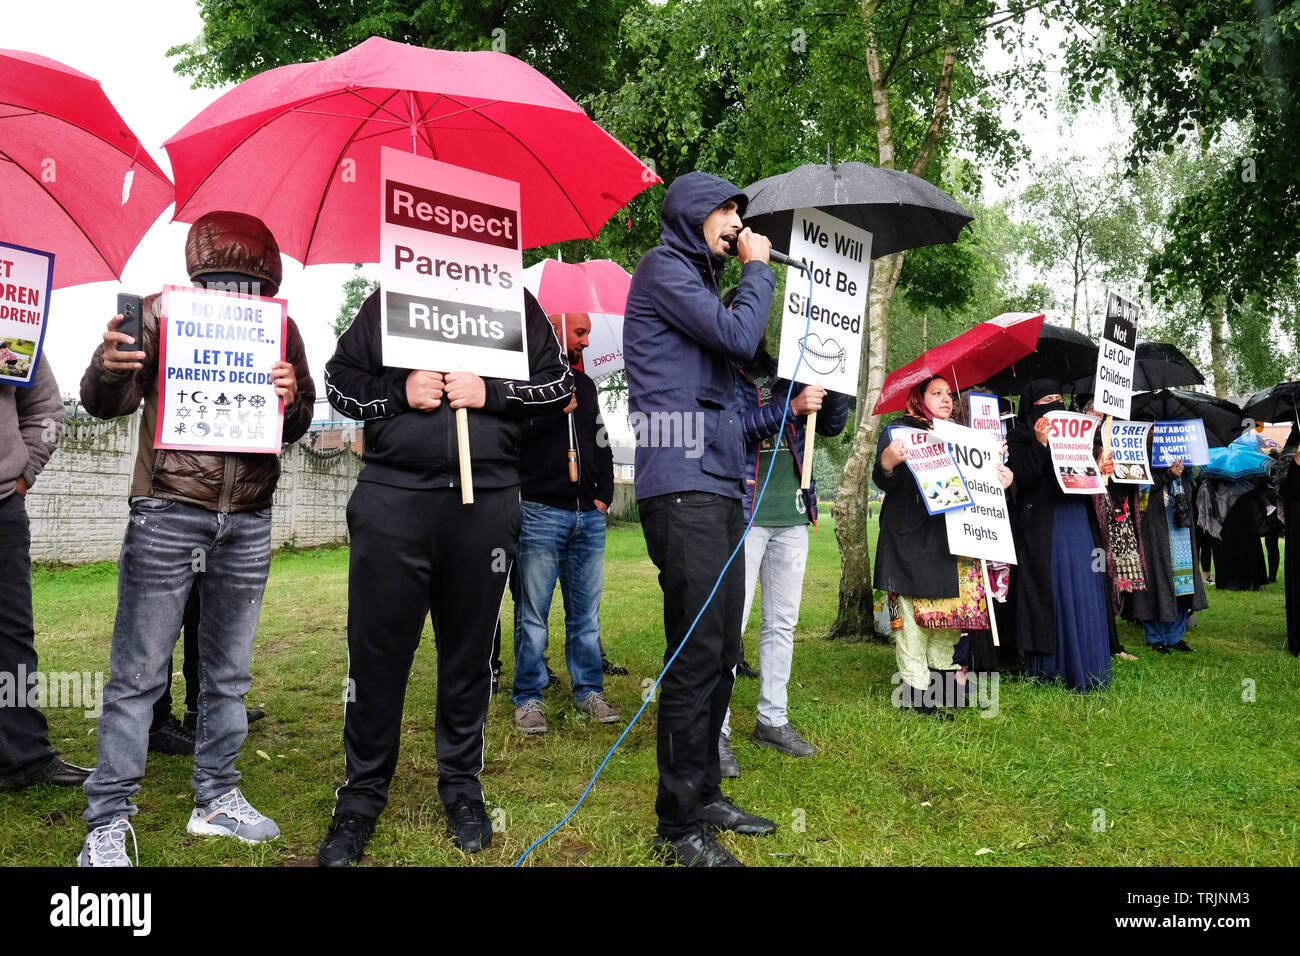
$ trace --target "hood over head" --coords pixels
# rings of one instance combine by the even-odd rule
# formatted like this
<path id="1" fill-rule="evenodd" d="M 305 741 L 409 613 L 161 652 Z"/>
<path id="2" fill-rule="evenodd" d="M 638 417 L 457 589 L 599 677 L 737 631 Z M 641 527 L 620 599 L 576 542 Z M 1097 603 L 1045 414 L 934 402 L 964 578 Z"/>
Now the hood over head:
<path id="1" fill-rule="evenodd" d="M 1033 380 L 1026 385 L 1021 395 L 1020 414 L 1027 424 L 1032 425 L 1050 411 L 1064 411 L 1064 403 L 1060 400 L 1042 405 L 1036 405 L 1037 400 L 1048 395 L 1061 393 L 1061 384 L 1054 379 L 1043 378 Z"/>
<path id="2" fill-rule="evenodd" d="M 253 277 L 265 284 L 260 294 L 270 297 L 278 292 L 282 276 L 282 263 L 277 243 L 269 228 L 258 218 L 243 213 L 219 211 L 205 214 L 192 225 L 186 240 L 186 264 L 191 279 L 230 273 Z"/>
<path id="3" fill-rule="evenodd" d="M 661 210 L 661 243 L 687 256 L 703 269 L 708 267 L 710 260 L 715 263 L 725 262 L 725 257 L 714 256 L 707 247 L 702 229 L 704 221 L 712 211 L 728 200 L 736 200 L 742 220 L 748 201 L 743 191 L 728 181 L 715 175 L 693 170 L 675 179 L 667 191 Z"/>

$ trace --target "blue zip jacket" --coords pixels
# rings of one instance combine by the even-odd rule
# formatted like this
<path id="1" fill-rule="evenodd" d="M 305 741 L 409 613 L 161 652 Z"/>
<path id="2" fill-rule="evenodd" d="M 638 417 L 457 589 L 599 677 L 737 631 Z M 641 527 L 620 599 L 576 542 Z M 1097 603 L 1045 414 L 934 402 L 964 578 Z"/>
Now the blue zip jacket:
<path id="1" fill-rule="evenodd" d="M 762 357 L 772 382 L 770 403 L 762 404 L 758 387 L 742 367 L 738 368 L 742 424 L 748 459 L 748 471 L 755 484 L 745 486 L 743 501 L 745 521 L 750 521 L 755 497 L 766 475 L 760 470 L 759 453 L 762 440 L 777 434 L 788 393 L 791 401 L 807 387 L 802 383 L 792 383 L 776 376 L 777 361 L 765 352 Z M 822 407 L 818 413 L 816 430 L 819 435 L 830 437 L 839 436 L 848 421 L 848 395 L 827 391 Z M 806 416 L 796 416 L 792 411 L 786 418 L 784 433 L 793 454 L 795 473 L 801 480 L 805 448 Z M 816 482 L 814 477 L 803 494 L 811 523 L 816 526 L 817 506 Z"/>
<path id="2" fill-rule="evenodd" d="M 630 286 L 624 322 L 624 349 L 631 423 L 637 436 L 635 486 L 638 500 L 681 491 L 702 491 L 742 499 L 747 471 L 736 384 L 735 364 L 754 355 L 766 324 L 774 289 L 773 271 L 763 262 L 749 262 L 744 266 L 737 295 L 730 310 L 721 304 L 717 280 L 726 259 L 710 254 L 701 227 L 709 214 L 729 199 L 736 199 L 743 213 L 746 198 L 735 185 L 708 173 L 690 172 L 676 179 L 668 190 L 661 211 L 661 242 L 640 259 Z"/>

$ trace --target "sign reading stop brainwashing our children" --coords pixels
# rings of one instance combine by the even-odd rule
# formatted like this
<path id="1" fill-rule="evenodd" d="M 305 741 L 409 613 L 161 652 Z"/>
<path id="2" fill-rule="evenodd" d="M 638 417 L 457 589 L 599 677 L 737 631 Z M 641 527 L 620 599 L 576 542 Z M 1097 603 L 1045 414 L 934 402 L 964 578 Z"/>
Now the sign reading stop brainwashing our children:
<path id="1" fill-rule="evenodd" d="M 1094 389 L 1094 409 L 1100 413 L 1124 419 L 1129 418 L 1135 367 L 1136 331 L 1140 310 L 1136 304 L 1111 292 L 1108 297 L 1104 329 L 1101 337 Z"/>
<path id="2" fill-rule="evenodd" d="M 55 254 L 0 241 L 0 384 L 30 387 L 38 367 L 46 326 Z"/>
<path id="3" fill-rule="evenodd" d="M 905 462 L 921 492 L 922 499 L 931 515 L 969 507 L 972 502 L 971 494 L 945 442 L 931 432 L 905 426 L 890 426 L 890 438 L 903 441 L 905 448 Z"/>
<path id="4" fill-rule="evenodd" d="M 285 300 L 188 287 L 166 286 L 163 292 L 163 312 L 160 327 L 158 382 L 159 403 L 154 448 L 253 453 L 280 453 L 284 409 L 272 383 L 272 365 L 284 358 L 287 317 Z"/>
<path id="5" fill-rule="evenodd" d="M 1113 421 L 1108 443 L 1114 465 L 1113 481 L 1124 483 L 1145 484 L 1152 482 L 1146 446 L 1147 436 L 1153 425 L 1148 422 Z"/>
<path id="6" fill-rule="evenodd" d="M 381 151 L 380 283 L 382 360 L 386 366 L 444 372 L 463 370 L 485 377 L 527 379 L 529 375 L 525 327 L 518 183 L 385 147 Z"/>
<path id="7" fill-rule="evenodd" d="M 998 478 L 997 466 L 1001 459 L 1001 434 L 960 426 L 944 420 L 935 420 L 934 434 L 947 443 L 949 452 L 961 474 L 972 500 L 966 509 L 948 511 L 945 515 L 949 549 L 952 554 L 1011 564 L 1017 563 L 1005 492 Z"/>
<path id="8" fill-rule="evenodd" d="M 778 368 L 779 376 L 852 396 L 857 393 L 862 336 L 866 325 L 872 234 L 813 208 L 794 210 L 790 244 L 790 257 L 807 263 L 812 281 L 812 295 L 810 300 L 808 276 L 793 269 L 787 269 Z"/>
<path id="9" fill-rule="evenodd" d="M 1067 494 L 1096 494 L 1104 492 L 1104 483 L 1093 454 L 1093 442 L 1099 419 L 1084 414 L 1062 411 L 1049 413 L 1043 417 L 1049 422 L 1049 448 L 1055 473 L 1060 486 Z"/>

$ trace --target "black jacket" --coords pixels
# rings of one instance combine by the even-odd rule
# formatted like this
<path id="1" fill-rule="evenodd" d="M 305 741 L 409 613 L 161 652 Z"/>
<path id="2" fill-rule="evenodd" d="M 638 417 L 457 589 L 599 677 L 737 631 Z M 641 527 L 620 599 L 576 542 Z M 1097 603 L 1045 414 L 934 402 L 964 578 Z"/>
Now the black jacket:
<path id="1" fill-rule="evenodd" d="M 889 425 L 883 425 L 878 442 L 872 480 L 885 495 L 881 510 L 874 574 L 874 588 L 907 596 L 937 598 L 958 596 L 957 558 L 949 551 L 945 517 L 941 514 L 930 516 L 913 475 L 905 463 L 901 463 L 887 476 L 881 466 L 881 455 L 890 442 Z M 904 415 L 890 425 L 926 428 L 926 422 Z"/>
<path id="2" fill-rule="evenodd" d="M 445 401 L 432 411 L 411 409 L 406 399 L 406 382 L 411 370 L 382 365 L 379 289 L 369 296 L 348 329 L 338 339 L 336 350 L 325 369 L 326 394 L 332 406 L 345 416 L 365 422 L 365 465 L 357 480 L 410 488 L 446 488 L 459 486 L 459 461 L 454 410 Z M 571 398 L 572 378 L 547 317 L 531 294 L 525 291 L 525 319 L 531 377 L 527 382 L 485 377 L 485 407 L 467 412 L 474 485 L 486 488 L 518 485 L 521 420 L 527 415 L 559 414 Z"/>
<path id="3" fill-rule="evenodd" d="M 600 415 L 595 382 L 582 371 L 572 370 L 577 395 L 577 406 L 572 415 L 579 467 L 579 482 L 575 484 L 569 481 L 568 467 L 569 433 L 566 415 L 529 416 L 524 423 L 521 453 L 521 493 L 523 498 L 558 508 L 586 511 L 595 509 L 594 500 L 612 504 L 613 488 L 613 460 L 607 432 Z"/>

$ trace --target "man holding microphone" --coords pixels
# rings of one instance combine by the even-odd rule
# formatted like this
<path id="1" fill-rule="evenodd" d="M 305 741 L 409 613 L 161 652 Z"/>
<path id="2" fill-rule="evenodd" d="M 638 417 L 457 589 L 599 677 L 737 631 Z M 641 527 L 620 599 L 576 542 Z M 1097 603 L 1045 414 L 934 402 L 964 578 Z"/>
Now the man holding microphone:
<path id="1" fill-rule="evenodd" d="M 682 648 L 662 680 L 657 731 L 659 781 L 655 846 L 668 860 L 686 865 L 741 865 L 714 840 L 711 830 L 729 829 L 752 836 L 774 833 L 773 822 L 741 811 L 723 796 L 717 743 L 733 685 L 732 670 L 738 659 L 744 589 L 743 554 L 726 564 L 744 533 L 745 448 L 737 397 L 735 365 L 753 356 L 766 326 L 774 289 L 769 240 L 742 227 L 746 196 L 733 184 L 705 172 L 690 172 L 672 182 L 661 210 L 661 243 L 643 256 L 633 277 L 626 307 L 624 345 L 630 410 L 645 430 L 636 437 L 636 493 L 649 555 L 657 567 L 664 596 L 665 662 Z M 737 294 L 730 310 L 720 300 L 718 281 L 733 241 L 743 266 Z"/>

